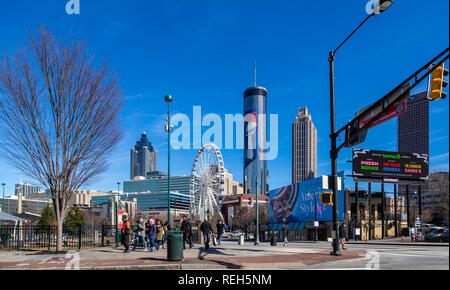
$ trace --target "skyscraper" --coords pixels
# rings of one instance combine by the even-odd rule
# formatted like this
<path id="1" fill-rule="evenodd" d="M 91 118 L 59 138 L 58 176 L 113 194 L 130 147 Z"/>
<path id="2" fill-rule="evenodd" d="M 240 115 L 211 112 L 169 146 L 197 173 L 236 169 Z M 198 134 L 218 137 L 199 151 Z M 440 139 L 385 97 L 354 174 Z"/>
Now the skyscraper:
<path id="1" fill-rule="evenodd" d="M 316 178 L 317 172 L 317 131 L 312 121 L 311 115 L 308 112 L 307 106 L 304 108 L 299 108 L 298 113 L 292 125 L 292 183 L 298 183 L 308 179 Z"/>
<path id="2" fill-rule="evenodd" d="M 405 153 L 414 153 L 429 154 L 429 104 L 426 91 L 412 96 L 407 101 L 407 111 L 398 117 L 398 151 Z"/>
<path id="3" fill-rule="evenodd" d="M 130 149 L 130 178 L 132 179 L 137 176 L 141 176 L 146 177 L 148 172 L 156 171 L 157 151 L 153 149 L 152 143 L 148 141 L 147 136 L 145 132 L 143 132 L 139 141 L 137 141 L 135 147 Z"/>
<path id="4" fill-rule="evenodd" d="M 256 191 L 259 195 L 264 194 L 266 190 L 261 191 L 261 173 L 263 177 L 263 184 L 267 184 L 266 179 L 267 169 L 266 160 L 262 160 L 261 153 L 266 150 L 267 134 L 267 89 L 260 87 L 252 87 L 244 90 L 244 193 L 256 194 Z M 261 137 L 257 135 L 261 133 Z M 260 140 L 263 144 L 259 144 Z"/>

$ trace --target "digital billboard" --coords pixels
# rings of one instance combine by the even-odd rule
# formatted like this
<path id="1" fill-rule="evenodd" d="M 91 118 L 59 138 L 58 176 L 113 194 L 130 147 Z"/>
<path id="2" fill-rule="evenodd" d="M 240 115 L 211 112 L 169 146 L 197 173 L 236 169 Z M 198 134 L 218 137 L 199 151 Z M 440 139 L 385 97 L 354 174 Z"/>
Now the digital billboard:
<path id="1" fill-rule="evenodd" d="M 424 180 L 428 178 L 429 163 L 427 154 L 409 153 L 405 153 L 382 151 L 358 149 L 353 149 L 353 175 L 356 179 L 361 178 L 411 180 Z"/>
<path id="2" fill-rule="evenodd" d="M 307 180 L 303 182 L 289 185 L 269 191 L 269 223 L 284 223 L 314 221 L 315 217 L 315 210 L 317 210 L 317 221 L 332 221 L 332 206 L 325 206 L 320 201 L 320 194 L 326 191 L 331 191 L 328 189 L 324 189 L 322 177 L 318 177 L 318 178 Z M 338 216 L 339 220 L 344 220 L 344 172 L 339 172 L 337 176 L 341 177 L 342 183 L 341 190 L 338 191 L 338 208 L 339 212 Z M 316 200 L 318 205 L 313 204 Z"/>

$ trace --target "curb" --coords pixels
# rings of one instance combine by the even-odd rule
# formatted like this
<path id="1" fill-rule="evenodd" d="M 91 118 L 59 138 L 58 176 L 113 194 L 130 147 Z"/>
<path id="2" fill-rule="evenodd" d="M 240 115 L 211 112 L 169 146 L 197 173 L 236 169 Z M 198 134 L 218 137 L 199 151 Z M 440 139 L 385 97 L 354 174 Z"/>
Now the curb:
<path id="1" fill-rule="evenodd" d="M 424 246 L 443 247 L 449 247 L 449 243 L 414 243 L 406 242 L 408 243 L 389 242 L 350 242 L 346 241 L 346 244 L 363 245 L 388 245 L 415 246 Z"/>
<path id="2" fill-rule="evenodd" d="M 228 268 L 224 266 L 206 264 L 160 264 L 158 265 L 135 265 L 117 266 L 119 265 L 111 266 L 80 266 L 79 270 L 223 270 Z M 28 270 L 66 270 L 66 267 L 52 267 L 48 268 L 44 268 L 30 269 Z M 4 268 L 3 270 L 21 270 L 16 268 Z M 69 270 L 74 270 L 73 268 Z"/>

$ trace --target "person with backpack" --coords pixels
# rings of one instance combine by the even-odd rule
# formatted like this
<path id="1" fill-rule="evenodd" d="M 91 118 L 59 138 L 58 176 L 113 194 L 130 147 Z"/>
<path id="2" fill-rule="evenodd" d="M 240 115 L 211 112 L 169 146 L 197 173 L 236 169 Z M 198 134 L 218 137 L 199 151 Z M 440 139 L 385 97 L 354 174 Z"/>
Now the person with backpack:
<path id="1" fill-rule="evenodd" d="M 124 245 L 125 248 L 124 253 L 130 253 L 129 247 L 130 229 L 130 223 L 127 218 L 127 215 L 124 214 L 122 218 L 123 222 L 123 225 L 121 231 L 121 244 Z"/>
<path id="2" fill-rule="evenodd" d="M 186 216 L 184 216 L 183 219 L 182 223 L 180 228 L 183 233 L 183 249 L 186 249 L 186 241 L 189 245 L 191 250 L 193 245 L 192 246 L 191 231 L 191 226 L 189 221 L 188 221 Z"/>
<path id="3" fill-rule="evenodd" d="M 135 251 L 137 244 L 143 243 L 145 248 L 145 251 L 147 251 L 147 244 L 145 240 L 145 222 L 141 217 L 139 220 L 139 224 L 137 225 L 136 234 L 137 234 L 136 237 L 132 251 Z"/>

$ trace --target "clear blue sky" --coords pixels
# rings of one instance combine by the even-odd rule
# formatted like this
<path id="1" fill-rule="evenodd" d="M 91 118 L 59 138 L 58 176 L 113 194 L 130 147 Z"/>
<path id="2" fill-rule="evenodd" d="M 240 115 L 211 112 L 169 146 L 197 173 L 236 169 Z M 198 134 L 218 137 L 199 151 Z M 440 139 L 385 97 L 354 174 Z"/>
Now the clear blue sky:
<path id="1" fill-rule="evenodd" d="M 308 106 L 318 132 L 318 175 L 327 174 L 330 170 L 329 155 L 329 102 L 328 51 L 334 48 L 366 17 L 366 0 L 331 1 L 219 0 L 128 0 L 81 0 L 81 15 L 67 15 L 65 11 L 66 0 L 44 0 L 40 1 L 0 1 L 0 53 L 12 53 L 18 44 L 26 40 L 27 33 L 36 31 L 40 25 L 44 25 L 59 37 L 87 40 L 90 52 L 100 61 L 106 58 L 121 76 L 120 84 L 128 101 L 121 117 L 125 135 L 110 161 L 110 169 L 85 188 L 115 191 L 117 182 L 129 179 L 129 151 L 144 130 L 158 151 L 158 170 L 167 171 L 167 136 L 163 129 L 166 106 L 163 96 L 169 93 L 174 96 L 173 111 L 192 115 L 192 106 L 201 105 L 203 114 L 243 113 L 243 90 L 253 84 L 253 64 L 257 61 L 257 84 L 268 88 L 268 113 L 279 114 L 279 154 L 277 159 L 269 162 L 271 189 L 291 182 L 291 125 L 299 107 Z M 397 0 L 388 11 L 371 19 L 336 55 L 336 73 L 337 127 L 341 126 L 358 110 L 383 96 L 427 61 L 449 45 L 449 0 L 420 1 L 416 0 Z M 449 99 L 431 103 L 430 108 L 430 152 L 432 171 L 449 169 Z M 396 151 L 396 119 L 370 130 L 366 142 L 358 147 L 372 149 Z M 172 174 L 189 174 L 196 150 L 180 150 L 172 153 Z M 242 180 L 242 150 L 223 150 L 225 165 L 238 181 Z M 13 193 L 13 184 L 28 179 L 3 162 L 0 168 L 0 182 L 7 182 L 6 195 Z M 350 172 L 351 149 L 344 149 L 339 156 L 339 170 Z M 424 85 L 416 92 L 426 89 Z"/>

